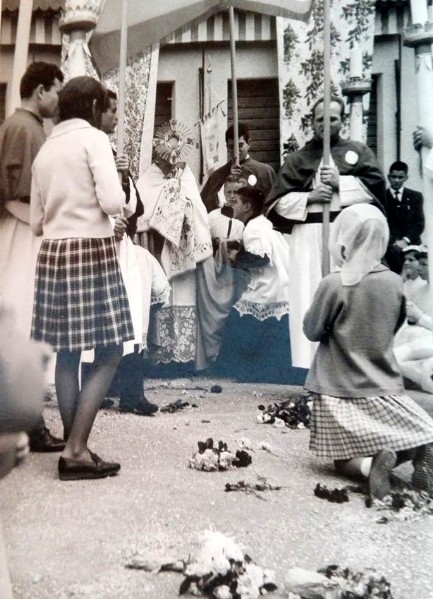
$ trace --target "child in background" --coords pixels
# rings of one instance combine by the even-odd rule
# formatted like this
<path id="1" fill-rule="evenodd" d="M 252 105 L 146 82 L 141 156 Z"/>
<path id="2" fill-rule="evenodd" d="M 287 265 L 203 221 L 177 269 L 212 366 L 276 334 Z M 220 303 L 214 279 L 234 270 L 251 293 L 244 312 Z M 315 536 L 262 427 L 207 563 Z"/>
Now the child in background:
<path id="1" fill-rule="evenodd" d="M 234 239 L 241 240 L 243 234 L 244 226 L 242 222 L 233 218 L 233 203 L 237 190 L 247 185 L 246 179 L 235 175 L 229 175 L 224 184 L 224 190 L 225 204 L 220 208 L 215 209 L 209 213 L 209 221 L 211 236 L 215 254 L 219 247 L 220 240 L 225 239 Z"/>
<path id="2" fill-rule="evenodd" d="M 387 247 L 389 231 L 386 219 L 378 209 L 368 204 L 358 204 L 345 209 L 334 222 L 329 246 L 331 254 L 341 270 L 322 279 L 311 306 L 304 319 L 304 331 L 309 340 L 320 343 L 304 386 L 315 394 L 311 432 L 310 448 L 320 457 L 333 459 L 337 470 L 348 475 L 360 474 L 368 477 L 370 496 L 381 499 L 391 491 L 390 474 L 393 467 L 408 459 L 413 459 L 414 469 L 412 480 L 413 487 L 433 494 L 433 422 L 425 411 L 405 394 L 403 383 L 393 352 L 393 337 L 405 319 L 405 305 L 401 278 L 381 263 Z"/>
<path id="3" fill-rule="evenodd" d="M 402 252 L 404 259 L 402 274 L 403 282 L 403 290 L 407 300 L 412 300 L 414 296 L 420 288 L 424 287 L 427 283 L 420 275 L 420 269 L 419 260 L 423 249 L 419 246 L 415 246 L 411 245 L 403 249 Z"/>

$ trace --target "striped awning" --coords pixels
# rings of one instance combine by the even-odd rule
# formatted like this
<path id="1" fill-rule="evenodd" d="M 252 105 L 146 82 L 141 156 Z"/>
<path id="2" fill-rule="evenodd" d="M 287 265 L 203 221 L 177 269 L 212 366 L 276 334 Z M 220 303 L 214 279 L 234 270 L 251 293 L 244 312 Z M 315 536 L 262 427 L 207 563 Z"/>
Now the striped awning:
<path id="1" fill-rule="evenodd" d="M 32 18 L 31 25 L 29 42 L 32 44 L 56 46 L 61 46 L 61 33 L 58 24 L 58 19 L 49 13 L 35 13 Z M 2 15 L 0 41 L 0 45 L 15 45 L 16 39 L 18 17 L 17 13 L 13 13 L 9 16 L 7 13 Z"/>
<path id="2" fill-rule="evenodd" d="M 407 26 L 410 24 L 410 13 L 409 2 L 406 0 L 377 0 L 376 3 L 375 30 L 375 36 L 386 35 L 391 35 L 402 34 Z"/>
<path id="3" fill-rule="evenodd" d="M 173 33 L 161 40 L 161 46 L 165 44 L 194 43 L 193 42 L 230 42 L 229 19 L 229 15 L 227 11 L 222 11 L 203 21 L 192 25 L 187 25 L 177 30 Z M 274 17 L 253 12 L 239 11 L 235 11 L 235 39 L 240 42 L 245 41 L 249 42 L 268 41 L 276 39 L 276 26 Z"/>
<path id="4" fill-rule="evenodd" d="M 65 0 L 33 0 L 33 11 L 39 10 L 44 11 L 52 10 L 57 11 L 64 7 Z M 2 10 L 15 11 L 19 9 L 20 0 L 2 0 Z"/>

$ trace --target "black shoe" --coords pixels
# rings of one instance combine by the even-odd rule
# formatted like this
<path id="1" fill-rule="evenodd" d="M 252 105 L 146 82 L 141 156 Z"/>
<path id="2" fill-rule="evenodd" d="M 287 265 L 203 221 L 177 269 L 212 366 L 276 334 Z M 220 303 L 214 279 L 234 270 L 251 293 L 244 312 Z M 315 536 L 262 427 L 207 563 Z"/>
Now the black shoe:
<path id="1" fill-rule="evenodd" d="M 391 489 L 390 476 L 392 470 L 395 466 L 397 461 L 396 453 L 390 449 L 382 449 L 374 456 L 368 480 L 369 493 L 371 498 L 376 498 L 381 500 L 390 493 Z"/>
<path id="2" fill-rule="evenodd" d="M 120 402 L 119 408 L 121 412 L 132 413 L 138 415 L 147 416 L 151 416 L 159 410 L 159 405 L 149 402 L 144 396 L 139 402 L 134 405 Z"/>
<path id="3" fill-rule="evenodd" d="M 111 463 L 103 461 L 99 456 L 92 452 L 90 454 L 93 462 L 86 462 L 78 461 L 73 459 L 60 457 L 58 465 L 59 479 L 65 481 L 91 479 L 98 479 L 116 475 L 119 471 L 121 467 L 119 463 Z"/>
<path id="4" fill-rule="evenodd" d="M 62 440 L 53 436 L 47 428 L 44 428 L 40 431 L 34 432 L 30 434 L 30 450 L 33 452 L 57 452 L 62 451 L 65 447 L 65 441 Z"/>
<path id="5" fill-rule="evenodd" d="M 114 400 L 107 398 L 105 398 L 101 404 L 100 407 L 100 409 L 108 409 L 112 407 L 113 407 L 114 403 L 115 403 Z"/>

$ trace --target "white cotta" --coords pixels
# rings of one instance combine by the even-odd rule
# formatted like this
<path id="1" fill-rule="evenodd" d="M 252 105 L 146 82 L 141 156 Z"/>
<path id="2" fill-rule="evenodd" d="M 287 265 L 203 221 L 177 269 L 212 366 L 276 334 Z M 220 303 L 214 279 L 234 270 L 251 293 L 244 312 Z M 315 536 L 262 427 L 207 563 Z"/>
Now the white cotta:
<path id="1" fill-rule="evenodd" d="M 369 204 L 357 204 L 346 208 L 339 214 L 334 223 L 331 232 L 329 244 L 329 250 L 336 263 L 340 268 L 340 273 L 343 286 L 351 286 L 357 284 L 366 275 L 379 265 L 386 251 L 389 239 L 389 228 L 385 217 L 379 209 Z"/>

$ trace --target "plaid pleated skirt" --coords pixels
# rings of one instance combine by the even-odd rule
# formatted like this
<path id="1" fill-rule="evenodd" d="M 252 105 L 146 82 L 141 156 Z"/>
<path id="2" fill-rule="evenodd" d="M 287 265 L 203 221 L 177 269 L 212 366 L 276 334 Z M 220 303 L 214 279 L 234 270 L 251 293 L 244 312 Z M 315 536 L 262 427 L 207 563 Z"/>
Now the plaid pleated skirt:
<path id="1" fill-rule="evenodd" d="M 310 430 L 310 449 L 320 457 L 336 460 L 375 455 L 381 449 L 388 448 L 396 451 L 418 447 L 433 442 L 433 419 L 407 395 L 357 398 L 340 398 L 327 395 L 315 395 Z"/>
<path id="2" fill-rule="evenodd" d="M 117 257 L 114 238 L 89 238 L 47 239 L 42 242 L 37 261 L 31 337 L 50 344 L 54 351 L 65 350 L 73 351 L 90 349 L 100 346 L 117 345 L 134 338 L 133 327 L 129 308 L 129 304 Z"/>

